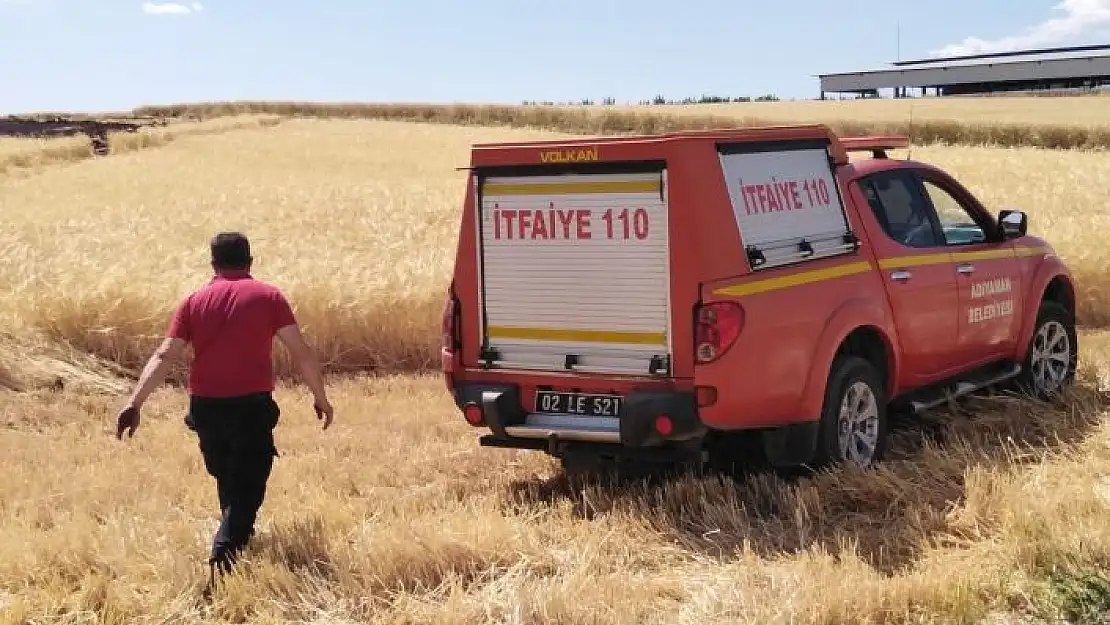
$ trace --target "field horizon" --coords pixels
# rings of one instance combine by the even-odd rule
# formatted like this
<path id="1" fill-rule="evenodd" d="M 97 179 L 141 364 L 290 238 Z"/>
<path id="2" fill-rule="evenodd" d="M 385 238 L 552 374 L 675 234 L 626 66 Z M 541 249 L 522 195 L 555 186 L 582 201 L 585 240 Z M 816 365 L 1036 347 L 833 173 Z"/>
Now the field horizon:
<path id="1" fill-rule="evenodd" d="M 994 97 L 951 96 L 896 99 L 796 100 L 765 102 L 642 105 L 574 104 L 407 103 L 260 101 L 198 102 L 139 106 L 129 111 L 44 113 L 25 114 L 21 117 L 46 118 L 59 114 L 81 119 L 114 119 L 132 116 L 176 120 L 196 120 L 245 115 L 275 115 L 282 118 L 365 119 L 432 122 L 456 125 L 501 126 L 583 134 L 648 134 L 678 130 L 823 122 L 843 134 L 905 134 L 917 145 L 933 144 L 1090 150 L 1110 148 L 1110 98 L 1102 95 L 1018 96 Z"/>
<path id="2" fill-rule="evenodd" d="M 933 143 L 913 147 L 913 157 L 949 169 L 995 211 L 1015 206 L 1029 211 L 1031 232 L 1047 236 L 1075 273 L 1081 328 L 1080 376 L 1074 392 L 1052 405 L 1004 396 L 968 400 L 897 425 L 891 459 L 872 472 L 830 471 L 802 477 L 687 475 L 659 484 L 571 483 L 544 454 L 480 448 L 438 376 L 439 317 L 453 255 L 470 144 L 577 136 L 597 121 L 539 108 L 507 120 L 466 109 L 290 110 L 271 108 L 176 110 L 179 124 L 114 138 L 110 156 L 94 157 L 75 139 L 0 139 L 0 206 L 8 226 L 0 235 L 0 442 L 10 475 L 0 486 L 0 623 L 171 622 L 486 623 L 950 623 L 996 625 L 1100 622 L 1110 603 L 1110 284 L 1099 227 L 1110 219 L 1100 200 L 1110 160 L 1105 150 Z M 214 486 L 202 469 L 195 439 L 182 423 L 185 393 L 172 384 L 154 393 L 134 440 L 114 440 L 114 410 L 164 330 L 174 304 L 208 278 L 207 239 L 221 229 L 242 229 L 252 240 L 259 276 L 284 288 L 327 369 L 337 424 L 322 433 L 305 390 L 278 349 L 280 421 L 273 483 L 261 513 L 259 536 L 240 571 L 207 603 L 199 597 L 207 574 L 203 560 L 216 517 Z"/>
<path id="3" fill-rule="evenodd" d="M 681 105 L 543 105 L 380 103 L 332 103 L 268 101 L 203 102 L 140 106 L 130 112 L 135 115 L 193 119 L 256 114 L 325 119 L 368 119 L 429 122 L 457 125 L 502 126 L 582 134 L 652 134 L 671 131 L 821 122 L 846 135 L 906 134 L 916 146 L 932 144 L 1086 150 L 1110 148 L 1110 97 L 1094 96 L 1053 97 L 1017 96 L 992 98 L 948 96 L 941 98 L 818 100 Z"/>

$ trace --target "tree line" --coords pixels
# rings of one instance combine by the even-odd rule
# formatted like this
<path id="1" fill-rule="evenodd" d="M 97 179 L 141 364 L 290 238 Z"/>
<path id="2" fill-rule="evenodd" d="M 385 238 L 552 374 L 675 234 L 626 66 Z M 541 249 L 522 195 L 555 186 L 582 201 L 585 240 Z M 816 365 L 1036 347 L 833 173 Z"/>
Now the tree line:
<path id="1" fill-rule="evenodd" d="M 697 97 L 686 97 L 679 99 L 666 98 L 662 95 L 657 95 L 650 99 L 639 100 L 638 105 L 678 105 L 765 102 L 777 101 L 781 99 L 772 93 L 755 97 L 749 96 L 726 96 L 704 95 Z M 528 100 L 521 101 L 523 106 L 570 106 L 574 105 L 585 106 L 601 105 L 606 106 L 616 105 L 616 99 L 612 97 L 606 97 L 599 101 L 587 98 L 576 101 L 566 101 L 560 102 L 550 101 Z"/>

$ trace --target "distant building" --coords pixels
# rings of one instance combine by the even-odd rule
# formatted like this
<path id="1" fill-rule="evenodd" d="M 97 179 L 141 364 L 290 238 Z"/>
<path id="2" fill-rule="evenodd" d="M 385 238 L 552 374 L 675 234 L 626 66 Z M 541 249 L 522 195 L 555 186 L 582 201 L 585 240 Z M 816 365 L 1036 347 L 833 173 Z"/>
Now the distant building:
<path id="1" fill-rule="evenodd" d="M 922 95 L 971 95 L 1003 92 L 1088 89 L 1110 84 L 1110 44 L 1052 48 L 895 62 L 886 68 L 854 72 L 820 74 L 821 100 L 831 93 L 846 93 L 878 97 L 880 89 L 893 89 L 895 98 L 909 96 L 912 88 Z"/>

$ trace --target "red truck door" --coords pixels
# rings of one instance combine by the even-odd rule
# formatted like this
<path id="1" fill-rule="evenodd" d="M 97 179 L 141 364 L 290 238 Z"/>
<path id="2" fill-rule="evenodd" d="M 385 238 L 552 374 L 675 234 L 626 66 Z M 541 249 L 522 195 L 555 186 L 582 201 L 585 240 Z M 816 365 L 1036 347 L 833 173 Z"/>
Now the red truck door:
<path id="1" fill-rule="evenodd" d="M 901 386 L 925 384 L 942 378 L 958 364 L 959 297 L 954 269 L 948 259 L 947 250 L 939 225 L 913 171 L 904 167 L 869 174 L 857 180 L 853 194 L 860 209 L 864 227 L 877 257 L 893 316 L 903 357 Z"/>
<path id="2" fill-rule="evenodd" d="M 932 207 L 939 221 L 946 245 L 952 253 L 952 267 L 959 291 L 959 345 L 960 359 L 964 368 L 1004 357 L 1013 351 L 1020 328 L 1019 312 L 1022 308 L 1020 268 L 1016 260 L 1012 241 L 1000 241 L 995 232 L 994 220 L 967 190 L 956 181 L 933 170 L 921 169 L 917 172 Z"/>

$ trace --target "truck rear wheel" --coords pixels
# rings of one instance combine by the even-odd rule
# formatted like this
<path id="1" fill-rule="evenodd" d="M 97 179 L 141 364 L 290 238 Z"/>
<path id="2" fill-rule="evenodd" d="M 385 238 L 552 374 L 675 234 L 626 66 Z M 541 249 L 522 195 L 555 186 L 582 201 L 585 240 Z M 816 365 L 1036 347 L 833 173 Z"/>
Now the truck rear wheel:
<path id="1" fill-rule="evenodd" d="M 866 469 L 883 459 L 888 443 L 889 433 L 887 400 L 883 378 L 876 366 L 867 360 L 856 355 L 845 355 L 835 358 L 825 392 L 814 461 L 817 466 L 846 463 Z"/>
<path id="2" fill-rule="evenodd" d="M 1023 370 L 1016 381 L 1019 390 L 1029 393 L 1039 399 L 1047 399 L 1063 390 L 1074 381 L 1078 362 L 1078 343 L 1073 315 L 1062 305 L 1053 301 L 1043 301 L 1040 306 L 1031 341 L 1022 364 Z"/>

